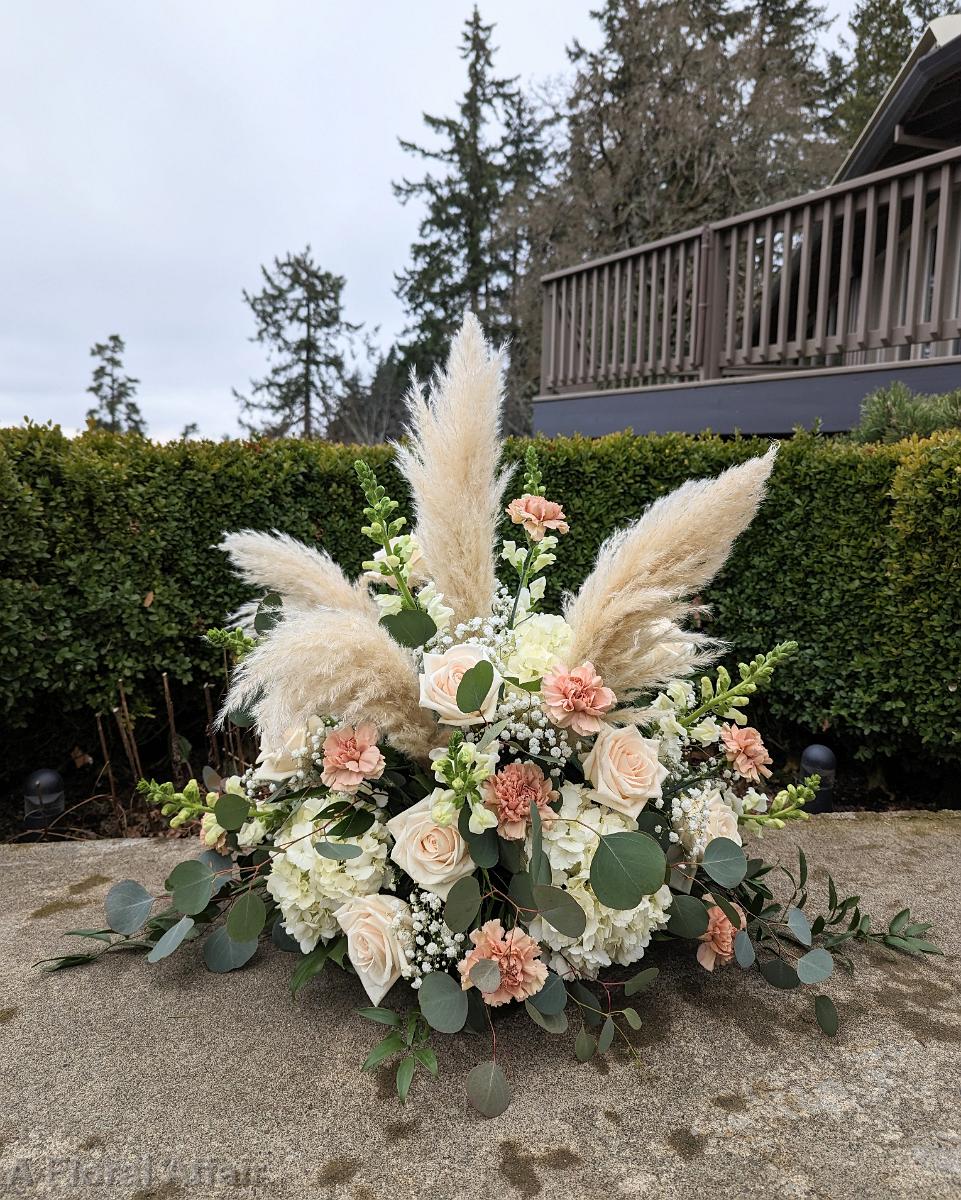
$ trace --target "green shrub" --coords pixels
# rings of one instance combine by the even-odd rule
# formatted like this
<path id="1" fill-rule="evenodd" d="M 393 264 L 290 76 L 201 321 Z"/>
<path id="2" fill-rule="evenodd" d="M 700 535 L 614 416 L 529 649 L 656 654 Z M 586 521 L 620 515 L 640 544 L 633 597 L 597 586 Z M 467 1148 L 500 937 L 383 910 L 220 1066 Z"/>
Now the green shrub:
<path id="1" fill-rule="evenodd" d="M 948 393 L 927 395 L 915 393 L 901 382 L 895 382 L 868 395 L 862 403 L 859 425 L 852 433 L 854 440 L 863 443 L 892 443 L 914 435 L 926 437 L 940 431 L 961 428 L 961 389 Z"/>
<path id="2" fill-rule="evenodd" d="M 362 499 L 352 465 L 358 449 L 297 441 L 151 444 L 138 438 L 96 433 L 69 440 L 54 428 L 32 426 L 0 431 L 0 608 L 2 612 L 0 722 L 19 733 L 4 740 L 57 762 L 80 727 L 91 744 L 94 711 L 110 712 L 121 676 L 137 712 L 160 711 L 159 680 L 164 669 L 201 704 L 200 685 L 220 677 L 221 663 L 200 635 L 248 596 L 215 546 L 226 529 L 277 528 L 324 546 L 353 574 L 369 551 L 358 532 Z M 803 652 L 780 672 L 766 702 L 772 716 L 865 754 L 917 752 L 945 761 L 961 757 L 958 680 L 961 669 L 961 434 L 868 446 L 799 434 L 783 444 L 767 502 L 706 597 L 713 609 L 708 628 L 746 657 L 788 638 L 799 641 Z M 618 434 L 594 441 L 571 437 L 539 442 L 548 493 L 562 501 L 572 526 L 552 575 L 553 600 L 588 572 L 600 539 L 688 477 L 711 475 L 764 449 L 761 440 Z M 387 448 L 362 450 L 394 496 L 406 495 Z M 507 446 L 510 460 L 521 458 L 525 442 Z"/>

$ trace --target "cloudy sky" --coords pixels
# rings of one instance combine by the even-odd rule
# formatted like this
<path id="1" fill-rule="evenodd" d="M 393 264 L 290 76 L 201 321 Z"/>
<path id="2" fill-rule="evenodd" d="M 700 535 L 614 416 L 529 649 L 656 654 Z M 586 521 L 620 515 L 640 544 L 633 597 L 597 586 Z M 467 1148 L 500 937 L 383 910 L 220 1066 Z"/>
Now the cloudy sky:
<path id="1" fill-rule="evenodd" d="M 141 379 L 139 401 L 153 437 L 172 437 L 190 420 L 214 438 L 237 429 L 232 387 L 242 388 L 263 366 L 262 350 L 246 341 L 253 327 L 240 292 L 258 287 L 259 265 L 310 243 L 321 266 L 346 276 L 347 315 L 380 328 L 385 344 L 400 330 L 404 318 L 393 292 L 394 272 L 404 265 L 418 214 L 393 198 L 390 181 L 418 168 L 397 146 L 397 136 L 421 140 L 421 112 L 450 113 L 464 86 L 462 63 L 457 54 L 461 26 L 471 7 L 467 0 L 338 0 L 8 0 L 0 5 L 0 144 L 3 148 L 3 185 L 0 189 L 0 425 L 52 418 L 69 430 L 83 426 L 92 344 L 117 331 L 127 342 L 127 371 Z M 574 38 L 596 42 L 589 3 L 572 0 L 483 0 L 482 14 L 497 24 L 498 69 L 536 81 L 566 70 L 565 46 Z"/>

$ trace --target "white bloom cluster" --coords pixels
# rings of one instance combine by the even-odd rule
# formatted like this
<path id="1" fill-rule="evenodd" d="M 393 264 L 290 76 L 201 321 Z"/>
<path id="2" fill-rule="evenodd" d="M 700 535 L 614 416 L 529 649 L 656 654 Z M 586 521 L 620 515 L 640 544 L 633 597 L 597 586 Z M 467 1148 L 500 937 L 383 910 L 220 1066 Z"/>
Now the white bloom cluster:
<path id="1" fill-rule="evenodd" d="M 362 850 L 360 855 L 341 862 L 322 856 L 313 845 L 324 836 L 317 831 L 317 813 L 330 802 L 330 797 L 311 797 L 300 806 L 276 835 L 275 844 L 283 849 L 274 854 L 266 888 L 280 908 L 286 930 L 298 943 L 305 954 L 313 950 L 319 941 L 333 937 L 340 930 L 333 912 L 347 899 L 377 893 L 385 883 L 388 874 L 387 857 L 389 834 L 379 820 L 364 834 L 348 840 Z"/>
<path id="2" fill-rule="evenodd" d="M 463 956 L 463 945 L 466 935 L 452 933 L 443 919 L 443 900 L 431 891 L 414 889 L 409 898 L 413 934 L 408 953 L 408 963 L 402 973 L 414 989 L 419 989 L 422 977 L 433 971 L 448 972 L 453 964 Z"/>
<path id="3" fill-rule="evenodd" d="M 497 711 L 497 718 L 508 722 L 500 737 L 509 739 L 524 746 L 531 755 L 545 757 L 556 761 L 557 765 L 549 769 L 549 774 L 556 779 L 562 775 L 562 765 L 575 753 L 569 737 L 569 731 L 555 727 L 549 719 L 539 695 L 509 687 Z"/>
<path id="4" fill-rule="evenodd" d="M 679 841 L 694 860 L 700 861 L 708 844 L 715 838 L 724 837 L 741 845 L 741 839 L 738 829 L 738 814 L 735 804 L 739 799 L 732 790 L 714 781 L 707 781 L 689 788 L 671 801 L 671 823 L 675 832 L 670 835 L 672 841 Z"/>
<path id="5" fill-rule="evenodd" d="M 550 614 L 535 614 L 527 616 L 510 631 L 504 650 L 503 666 L 505 675 L 524 683 L 540 679 L 554 666 L 562 662 L 566 664 L 573 642 L 573 631 L 563 617 Z"/>
<path id="6" fill-rule="evenodd" d="M 562 801 L 558 816 L 543 832 L 543 847 L 551 865 L 553 885 L 564 887 L 584 910 L 587 920 L 584 934 L 577 940 L 561 934 L 541 918 L 535 918 L 530 927 L 530 935 L 554 950 L 553 967 L 562 975 L 570 975 L 571 968 L 592 979 L 603 968 L 615 963 L 629 965 L 642 957 L 654 931 L 664 927 L 668 921 L 671 893 L 666 884 L 632 910 L 613 910 L 597 902 L 589 883 L 590 867 L 597 844 L 597 836 L 634 829 L 634 822 L 596 803 L 589 788 L 567 783 L 561 790 Z"/>

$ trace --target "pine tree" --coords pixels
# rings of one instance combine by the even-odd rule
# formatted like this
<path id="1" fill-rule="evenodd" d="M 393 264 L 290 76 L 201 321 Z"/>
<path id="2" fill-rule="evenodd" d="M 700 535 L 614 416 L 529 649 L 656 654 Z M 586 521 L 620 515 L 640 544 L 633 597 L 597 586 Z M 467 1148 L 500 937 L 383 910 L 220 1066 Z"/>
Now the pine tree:
<path id="1" fill-rule="evenodd" d="M 119 335 L 111 334 L 106 343 L 97 343 L 90 350 L 91 356 L 99 360 L 94 370 L 91 384 L 86 390 L 96 398 L 97 404 L 87 411 L 87 419 L 89 427 L 116 433 L 129 432 L 141 435 L 146 435 L 146 424 L 134 398 L 139 380 L 125 374 L 122 358 L 125 351 L 125 343 Z"/>
<path id="2" fill-rule="evenodd" d="M 423 114 L 426 127 L 441 140 L 432 148 L 401 140 L 402 149 L 441 168 L 436 174 L 429 170 L 421 180 L 396 183 L 393 190 L 403 203 L 417 198 L 426 206 L 411 253 L 411 267 L 397 275 L 397 294 L 405 304 L 409 320 L 404 348 L 406 361 L 424 374 L 442 360 L 449 340 L 468 308 L 476 313 L 490 335 L 503 333 L 509 288 L 507 251 L 497 235 L 504 191 L 511 176 L 502 134 L 505 117 L 517 94 L 513 80 L 497 77 L 493 64 L 492 25 L 483 23 L 476 7 L 465 24 L 460 53 L 467 65 L 468 85 L 455 116 L 445 117 Z"/>
<path id="3" fill-rule="evenodd" d="M 952 4 L 932 3 L 927 0 L 910 0 L 907 5 L 898 0 L 857 0 L 850 18 L 850 58 L 842 68 L 841 99 L 838 107 L 837 120 L 841 139 L 847 148 L 853 145 L 930 20 L 934 17 L 951 10 Z"/>
<path id="4" fill-rule="evenodd" d="M 258 294 L 242 293 L 256 321 L 256 332 L 250 340 L 266 347 L 270 368 L 262 379 L 252 380 L 250 398 L 233 391 L 243 414 L 251 414 L 252 420 L 241 419 L 242 428 L 274 438 L 295 432 L 305 439 L 320 437 L 336 412 L 349 375 L 348 358 L 353 338 L 362 326 L 349 323 L 343 315 L 344 278 L 323 270 L 313 261 L 309 244 L 302 253 L 274 260 L 273 271 L 261 266 L 264 287 Z"/>

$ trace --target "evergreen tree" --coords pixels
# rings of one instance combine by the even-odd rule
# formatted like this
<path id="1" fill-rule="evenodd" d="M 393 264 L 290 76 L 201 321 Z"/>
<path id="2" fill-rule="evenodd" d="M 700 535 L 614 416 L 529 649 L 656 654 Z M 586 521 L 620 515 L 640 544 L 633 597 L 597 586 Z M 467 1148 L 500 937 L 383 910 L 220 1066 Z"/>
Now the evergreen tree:
<path id="1" fill-rule="evenodd" d="M 335 416 L 328 427 L 327 435 L 331 440 L 364 444 L 379 444 L 402 436 L 406 415 L 404 400 L 406 377 L 395 346 L 385 355 L 379 354 L 374 361 L 370 380 L 365 380 L 359 370 L 354 370 L 348 378 Z"/>
<path id="2" fill-rule="evenodd" d="M 490 335 L 504 332 L 509 260 L 498 234 L 503 197 L 512 173 L 502 133 L 505 118 L 517 95 L 513 80 L 497 77 L 493 65 L 492 25 L 483 23 L 476 7 L 465 24 L 460 53 L 467 65 L 468 85 L 454 117 L 424 115 L 424 124 L 440 141 L 432 148 L 401 140 L 402 149 L 441 168 L 437 174 L 429 170 L 421 180 L 396 183 L 393 189 L 402 202 L 421 200 L 425 209 L 411 253 L 411 267 L 397 275 L 397 294 L 405 304 L 409 320 L 404 348 L 406 360 L 423 375 L 443 359 L 449 340 L 468 308 L 476 313 Z"/>
<path id="3" fill-rule="evenodd" d="M 125 351 L 125 343 L 119 335 L 111 334 L 106 343 L 96 343 L 89 352 L 99 362 L 94 370 L 91 384 L 86 390 L 96 398 L 97 404 L 87 411 L 87 420 L 90 427 L 115 433 L 128 432 L 146 435 L 146 424 L 134 398 L 139 380 L 125 374 L 122 358 Z"/>
<path id="4" fill-rule="evenodd" d="M 313 260 L 309 244 L 302 253 L 274 260 L 273 271 L 261 266 L 264 287 L 258 294 L 242 293 L 254 316 L 257 330 L 250 340 L 266 346 L 270 369 L 262 379 L 252 381 L 250 398 L 233 391 L 243 413 L 253 417 L 249 421 L 241 417 L 241 426 L 251 432 L 273 437 L 295 433 L 304 438 L 320 437 L 335 413 L 347 383 L 350 342 L 361 326 L 349 323 L 343 313 L 344 278 L 321 269 Z"/>
<path id="5" fill-rule="evenodd" d="M 837 116 L 840 137 L 847 149 L 853 145 L 930 20 L 934 17 L 950 10 L 953 5 L 922 0 L 910 0 L 907 5 L 898 0 L 857 0 L 850 19 L 850 58 L 842 68 L 841 96 Z"/>

